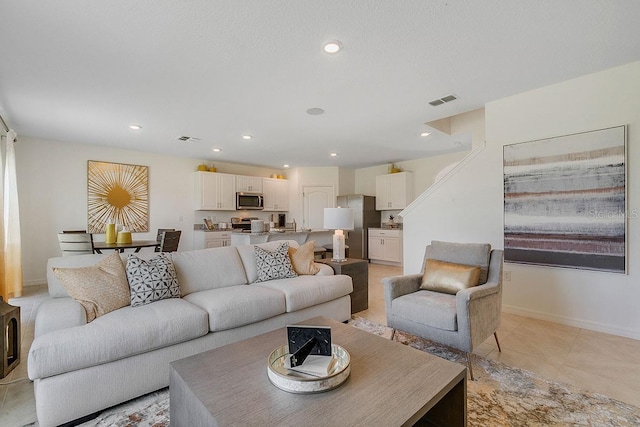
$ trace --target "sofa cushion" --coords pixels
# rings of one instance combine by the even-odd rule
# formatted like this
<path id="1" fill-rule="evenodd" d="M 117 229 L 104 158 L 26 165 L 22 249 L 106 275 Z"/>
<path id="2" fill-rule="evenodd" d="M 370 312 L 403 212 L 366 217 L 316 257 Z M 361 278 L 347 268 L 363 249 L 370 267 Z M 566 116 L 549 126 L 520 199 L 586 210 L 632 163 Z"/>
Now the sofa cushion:
<path id="1" fill-rule="evenodd" d="M 242 261 L 246 275 L 247 283 L 253 283 L 257 280 L 258 274 L 256 265 L 255 246 L 271 251 L 275 250 L 283 241 L 274 241 L 255 245 L 244 245 L 235 247 Z M 299 247 L 298 243 L 294 240 L 286 240 L 290 247 Z"/>
<path id="2" fill-rule="evenodd" d="M 456 296 L 454 295 L 424 290 L 421 290 L 416 292 L 408 294 L 392 300 L 391 307 L 394 315 L 401 318 L 426 325 L 443 330 L 456 331 L 458 327 L 457 323 L 456 306 Z"/>
<path id="3" fill-rule="evenodd" d="M 169 259 L 166 253 L 159 253 L 157 256 L 148 261 L 141 259 L 134 254 L 129 254 L 126 266 L 126 271 L 130 289 L 131 306 L 138 306 L 169 298 L 180 298 L 180 290 L 175 269 L 171 259 Z"/>
<path id="4" fill-rule="evenodd" d="M 480 274 L 480 267 L 446 262 L 432 259 L 427 259 L 420 289 L 446 293 L 455 295 L 458 291 L 478 285 Z"/>
<path id="5" fill-rule="evenodd" d="M 76 268 L 64 268 L 54 267 L 53 271 L 55 275 L 63 284 L 70 296 L 81 304 L 86 312 L 87 322 L 91 322 L 98 317 L 125 306 L 129 304 L 129 288 L 124 267 L 119 254 L 116 252 L 111 255 L 100 260 L 96 265 Z"/>
<path id="6" fill-rule="evenodd" d="M 352 278 L 345 275 L 321 276 L 315 276 L 305 275 L 293 278 L 262 282 L 250 285 L 250 287 L 260 287 L 267 288 L 279 291 L 285 296 L 286 302 L 286 312 L 292 312 L 323 303 L 348 295 L 353 291 Z"/>
<path id="7" fill-rule="evenodd" d="M 491 244 L 477 243 L 457 243 L 438 241 L 432 241 L 426 258 L 455 263 L 468 265 L 479 266 L 481 270 L 478 284 L 483 284 L 487 282 L 491 248 Z"/>
<path id="8" fill-rule="evenodd" d="M 320 269 L 319 268 L 314 261 L 315 257 L 314 251 L 315 245 L 315 241 L 312 240 L 302 245 L 298 248 L 289 247 L 288 250 L 289 257 L 294 270 L 299 275 L 313 275 L 318 273 Z"/>
<path id="9" fill-rule="evenodd" d="M 193 304 L 178 298 L 173 298 L 138 307 L 127 306 L 109 313 L 85 325 L 49 332 L 33 340 L 27 363 L 30 379 L 42 378 L 106 363 L 171 345 L 187 341 L 208 334 L 207 313 Z"/>
<path id="10" fill-rule="evenodd" d="M 178 252 L 172 252 L 171 257 L 177 274 L 181 295 L 184 296 L 194 292 L 213 289 L 228 286 L 242 285 L 247 283 L 247 279 L 242 262 L 235 247 L 222 247 L 199 250 Z"/>
<path id="11" fill-rule="evenodd" d="M 256 265 L 258 277 L 256 282 L 262 282 L 272 280 L 297 277 L 297 275 L 293 269 L 288 253 L 289 246 L 286 241 L 278 246 L 275 250 L 271 251 L 255 246 L 254 248 L 256 259 Z"/>
<path id="12" fill-rule="evenodd" d="M 285 298 L 282 293 L 269 289 L 245 285 L 240 285 L 192 293 L 183 298 L 204 310 L 208 313 L 210 331 L 219 331 L 233 328 L 253 323 L 285 313 Z"/>

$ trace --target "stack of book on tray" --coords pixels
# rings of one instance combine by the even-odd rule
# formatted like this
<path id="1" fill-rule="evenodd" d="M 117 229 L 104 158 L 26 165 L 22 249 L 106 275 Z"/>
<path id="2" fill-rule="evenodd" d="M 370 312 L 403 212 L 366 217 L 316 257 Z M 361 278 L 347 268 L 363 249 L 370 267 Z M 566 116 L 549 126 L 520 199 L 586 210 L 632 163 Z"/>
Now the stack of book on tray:
<path id="1" fill-rule="evenodd" d="M 284 366 L 291 371 L 308 375 L 315 377 L 326 377 L 332 372 L 335 366 L 337 359 L 331 356 L 309 355 L 303 363 L 297 366 L 291 366 L 291 362 L 288 358 Z"/>
<path id="2" fill-rule="evenodd" d="M 287 326 L 289 352 L 290 356 L 286 358 L 285 367 L 293 373 L 309 375 L 315 377 L 326 377 L 332 372 L 335 366 L 337 359 L 332 356 L 331 335 L 331 329 L 328 327 L 324 327 L 300 325 Z"/>

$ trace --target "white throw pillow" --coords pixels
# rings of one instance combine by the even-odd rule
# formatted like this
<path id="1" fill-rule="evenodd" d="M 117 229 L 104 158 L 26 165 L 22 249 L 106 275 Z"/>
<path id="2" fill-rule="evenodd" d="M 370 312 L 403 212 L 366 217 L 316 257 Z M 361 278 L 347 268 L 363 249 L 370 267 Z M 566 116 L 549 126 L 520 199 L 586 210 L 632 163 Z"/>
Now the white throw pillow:
<path id="1" fill-rule="evenodd" d="M 164 252 L 155 257 L 147 261 L 139 258 L 133 254 L 129 254 L 127 262 L 126 271 L 130 289 L 130 296 L 131 306 L 138 306 L 147 304 L 164 299 L 180 297 L 180 290 L 174 265 Z"/>
<path id="2" fill-rule="evenodd" d="M 256 261 L 257 273 L 258 277 L 256 282 L 262 282 L 276 279 L 291 278 L 298 276 L 293 269 L 288 253 L 289 243 L 285 242 L 280 244 L 276 250 L 271 252 L 258 246 L 254 246 Z"/>

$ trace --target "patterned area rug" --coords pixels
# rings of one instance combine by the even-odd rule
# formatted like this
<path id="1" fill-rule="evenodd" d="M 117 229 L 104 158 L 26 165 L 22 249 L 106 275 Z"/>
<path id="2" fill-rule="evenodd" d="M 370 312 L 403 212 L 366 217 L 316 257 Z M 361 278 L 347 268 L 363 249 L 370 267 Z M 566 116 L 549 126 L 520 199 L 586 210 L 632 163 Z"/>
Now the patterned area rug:
<path id="1" fill-rule="evenodd" d="M 467 382 L 467 410 L 468 426 L 640 426 L 640 408 L 612 399 L 603 395 L 581 390 L 570 385 L 546 380 L 539 376 L 530 372 L 477 356 L 473 356 L 473 368 L 475 380 Z M 451 361 L 466 365 L 466 353 L 408 334 L 397 331 L 393 340 Z M 391 337 L 392 329 L 361 318 L 354 318 L 348 323 L 356 327 L 387 338 Z"/>
<path id="2" fill-rule="evenodd" d="M 640 409 L 599 394 L 583 391 L 569 385 L 546 380 L 532 373 L 474 355 L 473 362 L 475 381 L 468 381 L 468 422 L 469 426 L 634 426 L 640 426 Z M 81 426 L 153 427 L 169 427 L 169 389 L 163 389 L 107 410 L 94 420 L 87 422 Z M 393 340 L 454 362 L 466 364 L 466 355 L 458 351 L 399 331 Z M 391 329 L 357 317 L 348 323 L 371 333 L 390 338 Z"/>

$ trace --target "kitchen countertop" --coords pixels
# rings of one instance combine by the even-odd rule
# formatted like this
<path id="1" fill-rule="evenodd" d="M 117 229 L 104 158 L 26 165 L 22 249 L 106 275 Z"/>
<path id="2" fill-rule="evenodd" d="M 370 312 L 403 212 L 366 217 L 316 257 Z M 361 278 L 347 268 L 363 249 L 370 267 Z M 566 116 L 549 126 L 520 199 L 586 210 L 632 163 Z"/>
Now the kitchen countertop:
<path id="1" fill-rule="evenodd" d="M 316 246 L 321 246 L 332 243 L 333 231 L 327 230 L 305 231 L 291 231 L 279 232 L 263 232 L 259 233 L 243 232 L 235 232 L 231 233 L 231 242 L 232 246 L 247 244 L 252 244 L 263 243 L 272 240 L 283 240 L 279 237 L 275 238 L 276 236 L 282 236 L 286 239 L 295 240 L 301 244 L 306 241 L 313 240 L 316 242 Z M 270 239 L 272 235 L 274 238 Z"/>

